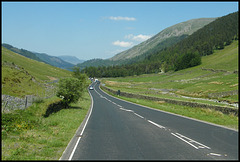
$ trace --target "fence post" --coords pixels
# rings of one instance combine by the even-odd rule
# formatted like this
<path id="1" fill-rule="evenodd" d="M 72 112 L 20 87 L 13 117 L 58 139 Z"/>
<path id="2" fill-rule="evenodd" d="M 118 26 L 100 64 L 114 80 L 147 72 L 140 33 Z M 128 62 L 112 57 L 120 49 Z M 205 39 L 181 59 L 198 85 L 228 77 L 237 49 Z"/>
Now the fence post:
<path id="1" fill-rule="evenodd" d="M 26 109 L 27 107 L 27 97 L 26 95 L 25 107 Z"/>
<path id="2" fill-rule="evenodd" d="M 4 107 L 6 108 L 6 107 L 8 103 L 8 99 Z"/>
<path id="3" fill-rule="evenodd" d="M 2 111 L 6 111 L 7 110 L 6 106 L 7 108 L 8 101 L 7 99 L 6 105 L 5 103 L 4 110 Z"/>

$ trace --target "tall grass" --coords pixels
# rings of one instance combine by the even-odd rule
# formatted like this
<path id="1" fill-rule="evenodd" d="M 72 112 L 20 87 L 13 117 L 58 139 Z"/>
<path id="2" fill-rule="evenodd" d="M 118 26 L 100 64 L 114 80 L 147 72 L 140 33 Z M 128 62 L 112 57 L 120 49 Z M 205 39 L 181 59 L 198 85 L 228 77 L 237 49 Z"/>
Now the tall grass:
<path id="1" fill-rule="evenodd" d="M 85 91 L 83 97 L 76 104 L 72 104 L 70 108 L 66 109 L 61 109 L 60 111 L 53 113 L 47 117 L 44 117 L 48 106 L 61 100 L 57 97 L 53 97 L 49 99 L 45 99 L 44 102 L 36 103 L 31 106 L 25 110 L 19 110 L 9 114 L 2 114 L 2 160 L 58 160 L 67 146 L 69 142 L 74 135 L 77 129 L 80 125 L 86 115 L 89 108 L 91 104 L 91 100 L 89 95 L 87 91 Z"/>

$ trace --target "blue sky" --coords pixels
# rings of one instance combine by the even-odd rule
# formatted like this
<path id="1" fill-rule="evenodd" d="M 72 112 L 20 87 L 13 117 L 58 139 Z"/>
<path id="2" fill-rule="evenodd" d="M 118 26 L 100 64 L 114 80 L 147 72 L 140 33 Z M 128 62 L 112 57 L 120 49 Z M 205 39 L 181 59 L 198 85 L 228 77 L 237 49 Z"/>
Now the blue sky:
<path id="1" fill-rule="evenodd" d="M 199 2 L 126 2 L 55 2 L 2 2 L 2 43 L 7 43 L 16 47 L 41 53 L 46 53 L 53 56 L 68 55 L 75 56 L 80 59 L 87 60 L 95 58 L 99 58 L 106 59 L 111 57 L 122 51 L 126 50 L 136 45 L 160 32 L 166 28 L 181 22 L 187 21 L 191 19 L 202 18 L 220 17 L 238 11 L 238 1 L 216 2 L 207 2 L 205 1 Z"/>

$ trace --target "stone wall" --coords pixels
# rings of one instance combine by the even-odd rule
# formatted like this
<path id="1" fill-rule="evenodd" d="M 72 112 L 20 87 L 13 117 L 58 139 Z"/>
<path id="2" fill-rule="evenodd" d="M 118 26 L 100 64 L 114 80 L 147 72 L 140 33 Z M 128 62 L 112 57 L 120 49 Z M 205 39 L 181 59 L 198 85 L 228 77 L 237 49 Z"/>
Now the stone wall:
<path id="1" fill-rule="evenodd" d="M 36 97 L 32 95 L 28 95 L 24 97 L 26 98 L 20 98 L 8 95 L 2 95 L 2 112 L 9 112 L 13 110 L 22 109 L 24 109 L 32 105 L 32 104 L 36 98 Z"/>
<path id="2" fill-rule="evenodd" d="M 120 92 L 120 96 L 122 96 L 130 98 L 134 98 L 150 100 L 155 101 L 164 101 L 164 102 L 178 105 L 194 107 L 207 108 L 213 109 L 219 111 L 220 111 L 225 114 L 230 114 L 230 113 L 238 116 L 238 109 L 227 107 L 211 105 L 207 104 L 184 101 L 181 101 L 172 99 L 168 99 L 155 97 L 147 96 L 143 95 L 135 94 L 124 92 Z M 117 94 L 117 91 L 111 89 L 105 86 L 102 86 L 100 87 L 114 94 Z"/>
<path id="3" fill-rule="evenodd" d="M 238 74 L 238 70 L 232 71 L 233 72 L 229 71 L 228 71 L 220 69 L 212 69 L 202 68 L 202 70 L 214 72 L 218 73 L 219 72 L 231 73 Z"/>
<path id="4" fill-rule="evenodd" d="M 210 93 L 209 92 L 208 97 L 213 98 L 217 98 L 229 96 L 236 95 L 238 95 L 238 90 L 235 90 L 231 91 L 224 92 L 214 93 Z"/>

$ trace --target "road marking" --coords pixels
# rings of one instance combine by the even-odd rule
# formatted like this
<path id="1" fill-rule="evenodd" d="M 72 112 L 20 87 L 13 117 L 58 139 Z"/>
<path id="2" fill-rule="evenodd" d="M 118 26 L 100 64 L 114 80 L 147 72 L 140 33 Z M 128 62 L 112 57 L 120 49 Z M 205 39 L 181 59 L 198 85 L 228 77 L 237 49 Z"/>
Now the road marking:
<path id="1" fill-rule="evenodd" d="M 101 91 L 102 92 L 109 96 L 122 101 L 126 103 L 134 104 L 135 105 L 145 108 L 150 109 L 152 110 L 161 112 L 169 114 L 176 116 L 177 116 L 188 119 L 203 123 L 210 125 L 211 125 L 222 128 L 230 130 L 237 132 L 238 132 L 238 130 L 231 128 L 229 128 L 225 126 L 219 125 L 212 123 L 200 120 L 185 116 L 177 114 L 176 114 L 162 110 L 157 109 L 142 105 L 129 101 L 119 98 L 116 97 L 109 94 L 101 89 L 100 85 L 99 88 Z"/>
<path id="2" fill-rule="evenodd" d="M 190 145 L 196 149 L 203 148 L 211 149 L 211 148 L 200 143 L 189 138 L 178 133 L 171 133 L 171 134 L 185 142 Z M 195 145 L 193 144 L 194 142 L 195 144 Z M 196 144 L 198 146 L 195 146 Z"/>
<path id="3" fill-rule="evenodd" d="M 87 119 L 81 132 L 77 142 L 76 141 L 76 145 L 75 145 L 73 150 L 69 158 L 69 160 L 71 160 L 74 154 L 78 144 L 81 138 L 87 124 L 92 112 L 93 106 L 93 101 L 94 103 L 91 93 L 89 93 L 91 97 L 92 102 L 91 107 L 91 109 Z"/>
<path id="4" fill-rule="evenodd" d="M 171 134 L 185 142 L 196 149 L 205 149 L 203 148 L 211 149 L 211 148 L 198 142 L 191 139 L 178 133 L 171 133 Z M 119 106 L 121 110 L 132 112 L 137 116 L 143 119 L 144 119 L 144 117 L 134 112 L 133 110 L 125 109 L 120 105 L 116 104 L 116 103 L 111 101 L 110 99 L 109 101 L 118 106 Z M 154 122 L 150 120 L 146 120 L 150 123 L 162 129 L 163 127 L 166 131 L 166 128 L 165 127 Z M 111 96 L 119 100 L 133 104 L 144 107 L 146 106 L 144 106 L 133 103 L 126 101 L 123 100 L 115 97 L 113 96 Z M 210 155 L 219 156 L 221 156 L 221 154 L 210 153 Z M 153 108 L 145 107 L 147 108 L 151 109 Z M 104 93 L 108 95 L 105 91 Z M 168 130 L 171 132 L 171 131 L 169 128 Z M 160 112 L 165 112 L 163 111 L 162 111 Z M 174 113 L 173 115 L 175 115 Z M 181 117 L 183 117 L 182 115 Z"/>
<path id="5" fill-rule="evenodd" d="M 160 128 L 165 128 L 165 127 L 158 124 L 150 120 L 147 120 L 147 121 Z"/>
<path id="6" fill-rule="evenodd" d="M 134 112 L 132 110 L 126 109 L 125 109 L 121 107 L 120 109 L 125 111 Z"/>
<path id="7" fill-rule="evenodd" d="M 208 153 L 210 154 L 206 154 L 208 155 L 219 156 L 223 156 L 220 154 L 212 153 Z"/>
<path id="8" fill-rule="evenodd" d="M 134 112 L 134 114 L 141 118 L 145 118 L 144 117 Z"/>

